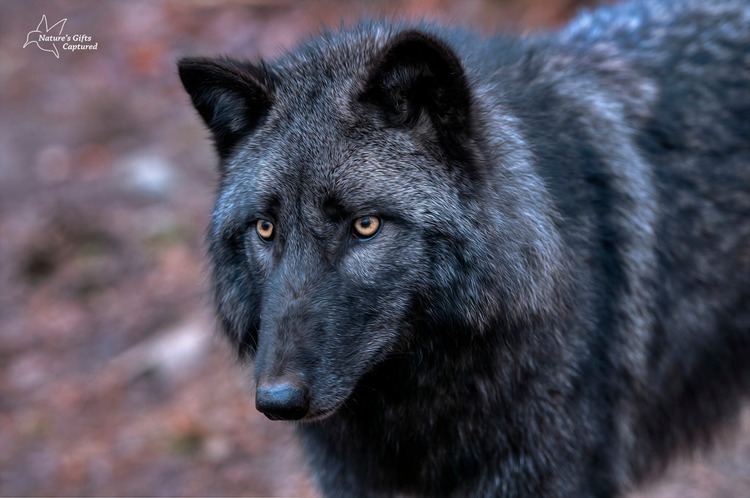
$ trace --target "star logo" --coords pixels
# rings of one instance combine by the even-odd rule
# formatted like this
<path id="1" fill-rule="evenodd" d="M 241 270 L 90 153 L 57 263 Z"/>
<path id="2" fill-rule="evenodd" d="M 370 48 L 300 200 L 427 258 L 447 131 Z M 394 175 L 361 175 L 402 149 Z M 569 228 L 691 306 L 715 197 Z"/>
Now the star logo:
<path id="1" fill-rule="evenodd" d="M 28 32 L 25 43 L 22 48 L 25 48 L 29 45 L 36 44 L 39 49 L 43 51 L 52 53 L 55 57 L 59 59 L 59 52 L 55 43 L 48 39 L 62 35 L 63 28 L 68 18 L 62 19 L 49 27 L 46 15 L 43 15 L 36 29 Z"/>

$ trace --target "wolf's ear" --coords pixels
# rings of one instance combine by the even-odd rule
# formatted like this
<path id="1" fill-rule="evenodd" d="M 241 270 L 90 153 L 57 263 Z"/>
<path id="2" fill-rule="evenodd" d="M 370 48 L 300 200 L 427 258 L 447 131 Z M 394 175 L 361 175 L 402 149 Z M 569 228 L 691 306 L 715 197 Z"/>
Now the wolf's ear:
<path id="1" fill-rule="evenodd" d="M 471 123 L 471 92 L 460 60 L 451 48 L 434 36 L 412 29 L 399 34 L 390 41 L 373 63 L 360 100 L 377 105 L 392 125 L 408 127 L 416 125 L 422 112 L 427 113 L 442 143 L 450 147 L 466 133 Z"/>
<path id="2" fill-rule="evenodd" d="M 270 108 L 273 98 L 271 77 L 265 68 L 228 59 L 184 58 L 178 62 L 179 76 L 195 107 L 212 133 L 219 156 L 225 158 L 239 139 L 251 132 Z"/>

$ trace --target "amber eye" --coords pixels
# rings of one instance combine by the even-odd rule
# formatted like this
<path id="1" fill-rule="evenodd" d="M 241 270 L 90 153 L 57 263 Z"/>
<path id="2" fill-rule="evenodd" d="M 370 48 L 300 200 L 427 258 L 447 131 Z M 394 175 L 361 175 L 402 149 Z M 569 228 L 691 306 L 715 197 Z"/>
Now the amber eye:
<path id="1" fill-rule="evenodd" d="M 381 225 L 381 222 L 379 218 L 375 216 L 363 216 L 355 220 L 353 226 L 355 234 L 359 239 L 367 239 L 374 236 L 378 231 Z"/>
<path id="2" fill-rule="evenodd" d="M 256 230 L 260 238 L 265 241 L 269 241 L 273 239 L 274 231 L 274 227 L 272 223 L 267 220 L 259 219 L 256 224 Z"/>

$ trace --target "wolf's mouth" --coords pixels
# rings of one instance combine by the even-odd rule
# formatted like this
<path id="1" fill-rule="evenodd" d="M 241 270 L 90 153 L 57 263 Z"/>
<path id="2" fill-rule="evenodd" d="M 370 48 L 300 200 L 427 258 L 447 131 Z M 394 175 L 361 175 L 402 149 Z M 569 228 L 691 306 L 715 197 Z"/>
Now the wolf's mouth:
<path id="1" fill-rule="evenodd" d="M 310 423 L 322 421 L 330 417 L 339 411 L 346 402 L 348 398 L 346 398 L 339 402 L 331 408 L 319 410 L 314 412 L 310 413 L 301 419 L 298 420 L 298 422 L 305 423 Z"/>

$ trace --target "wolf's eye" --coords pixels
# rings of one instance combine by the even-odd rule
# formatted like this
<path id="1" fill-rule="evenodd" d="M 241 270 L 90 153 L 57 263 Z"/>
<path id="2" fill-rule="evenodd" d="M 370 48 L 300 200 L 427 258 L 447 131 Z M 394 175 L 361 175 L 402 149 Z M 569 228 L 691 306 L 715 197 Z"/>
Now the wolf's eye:
<path id="1" fill-rule="evenodd" d="M 379 217 L 367 215 L 356 219 L 353 224 L 354 232 L 357 237 L 361 239 L 368 239 L 374 236 L 378 231 L 381 225 Z"/>
<path id="2" fill-rule="evenodd" d="M 264 241 L 270 241 L 273 239 L 274 231 L 274 227 L 272 223 L 267 220 L 259 219 L 256 224 L 256 230 L 260 238 Z"/>

